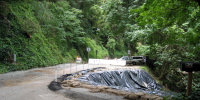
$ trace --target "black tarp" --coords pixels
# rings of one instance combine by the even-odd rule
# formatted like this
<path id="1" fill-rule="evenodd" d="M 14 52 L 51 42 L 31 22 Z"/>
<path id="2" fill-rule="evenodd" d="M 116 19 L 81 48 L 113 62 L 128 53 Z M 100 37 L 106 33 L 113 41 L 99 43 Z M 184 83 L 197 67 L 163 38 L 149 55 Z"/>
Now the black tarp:
<path id="1" fill-rule="evenodd" d="M 102 71 L 89 73 L 84 75 L 79 78 L 78 79 L 85 82 L 88 82 L 93 85 L 98 85 L 109 86 L 109 87 L 122 90 L 136 93 L 139 92 L 143 92 L 148 94 L 152 94 L 162 96 L 172 96 L 172 93 L 170 92 L 160 90 L 162 89 L 162 86 L 155 81 L 148 73 L 141 69 L 136 69 L 122 70 L 122 69 L 120 70 L 106 71 Z"/>

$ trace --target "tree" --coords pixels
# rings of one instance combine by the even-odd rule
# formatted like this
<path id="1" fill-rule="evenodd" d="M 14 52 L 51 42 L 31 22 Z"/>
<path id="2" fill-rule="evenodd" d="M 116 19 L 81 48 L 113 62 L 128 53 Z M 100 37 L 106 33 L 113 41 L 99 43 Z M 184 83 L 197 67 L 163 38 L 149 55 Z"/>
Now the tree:
<path id="1" fill-rule="evenodd" d="M 180 90 L 184 85 L 180 85 L 179 83 L 183 82 L 182 77 L 183 75 L 176 70 L 179 66 L 179 61 L 199 61 L 200 57 L 198 57 L 199 53 L 197 51 L 199 48 L 198 44 L 200 43 L 199 38 L 199 33 L 198 35 L 199 28 L 196 28 L 199 26 L 200 20 L 197 19 L 197 16 L 199 16 L 199 7 L 197 3 L 191 0 L 187 0 L 183 1 L 179 0 L 166 0 L 161 2 L 160 0 L 147 0 L 145 4 L 139 8 L 133 9 L 131 11 L 133 18 L 136 18 L 136 23 L 130 25 L 132 30 L 129 35 L 136 41 L 140 41 L 143 45 L 147 45 L 150 52 L 147 54 L 156 60 L 155 64 L 156 68 L 155 72 L 160 79 L 164 80 L 164 84 L 169 84 L 169 87 L 176 89 L 178 86 Z M 176 83 L 173 83 L 169 80 L 177 80 Z M 173 86 L 172 84 L 177 84 Z"/>
<path id="2" fill-rule="evenodd" d="M 109 50 L 109 51 L 111 58 L 115 57 L 115 47 L 116 43 L 114 39 L 110 38 L 112 39 L 109 39 L 106 46 Z"/>

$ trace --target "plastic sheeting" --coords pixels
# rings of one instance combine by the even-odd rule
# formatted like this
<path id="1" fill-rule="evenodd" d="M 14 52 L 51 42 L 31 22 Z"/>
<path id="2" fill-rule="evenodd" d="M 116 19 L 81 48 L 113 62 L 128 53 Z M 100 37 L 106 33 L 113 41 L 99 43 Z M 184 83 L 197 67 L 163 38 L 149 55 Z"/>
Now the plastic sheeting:
<path id="1" fill-rule="evenodd" d="M 143 92 L 148 94 L 152 94 L 162 96 L 172 96 L 172 93 L 164 91 L 161 91 L 162 87 L 160 84 L 156 83 L 156 82 L 148 73 L 143 70 L 137 69 L 132 69 L 128 70 L 121 70 L 105 71 L 95 72 L 89 73 L 85 75 L 84 75 L 79 78 L 81 81 L 88 82 L 94 85 L 100 85 L 109 86 L 109 87 L 122 90 L 136 93 L 139 92 Z"/>

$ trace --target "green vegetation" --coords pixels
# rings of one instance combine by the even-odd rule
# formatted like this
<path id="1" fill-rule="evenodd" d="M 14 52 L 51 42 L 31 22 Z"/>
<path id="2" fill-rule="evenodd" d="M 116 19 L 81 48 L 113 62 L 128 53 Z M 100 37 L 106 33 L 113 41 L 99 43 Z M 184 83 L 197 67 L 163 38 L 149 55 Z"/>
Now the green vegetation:
<path id="1" fill-rule="evenodd" d="M 90 58 L 96 58 L 96 51 L 98 50 L 97 58 L 103 58 L 107 56 L 111 58 L 121 57 L 123 55 L 127 55 L 127 51 L 131 50 L 132 55 L 144 55 L 156 60 L 155 65 L 155 69 L 151 70 L 159 80 L 163 81 L 163 85 L 174 91 L 185 92 L 185 89 L 187 81 L 187 75 L 183 74 L 179 69 L 179 61 L 200 61 L 200 37 L 199 30 L 200 20 L 197 18 L 200 16 L 198 0 L 115 0 L 36 0 L 1 0 L 0 3 L 0 73 L 18 70 L 24 70 L 36 67 L 42 67 L 75 61 L 75 56 L 81 56 L 83 60 L 87 60 L 87 54 L 86 47 L 90 47 L 92 51 L 90 53 Z M 197 88 L 198 86 L 200 74 L 196 71 L 194 74 L 193 86 L 195 91 L 199 91 Z M 13 54 L 17 54 L 17 63 L 13 65 Z"/>
<path id="2" fill-rule="evenodd" d="M 184 92 L 186 87 L 187 81 L 187 75 L 183 74 L 179 69 L 180 66 L 179 61 L 189 61 L 196 62 L 200 61 L 200 48 L 199 19 L 197 19 L 200 14 L 199 11 L 199 7 L 198 3 L 194 0 L 183 0 L 185 1 L 177 0 L 167 0 L 163 1 L 157 0 L 147 0 L 145 4 L 135 9 L 131 9 L 130 11 L 136 23 L 130 25 L 136 29 L 131 30 L 132 40 L 135 41 L 139 41 L 140 45 L 136 49 L 140 50 L 138 53 L 147 55 L 151 58 L 156 60 L 155 65 L 155 70 L 152 70 L 155 75 L 162 81 L 164 86 L 168 86 L 168 88 L 175 91 Z M 198 85 L 200 75 L 198 71 L 194 74 L 193 85 L 194 87 Z M 140 52 L 145 49 L 147 52 Z M 197 96 L 200 94 L 194 94 Z"/>
<path id="3" fill-rule="evenodd" d="M 1 29 L 0 46 L 0 73 L 11 71 L 20 70 L 25 70 L 30 68 L 47 66 L 74 61 L 76 56 L 81 56 L 86 61 L 87 57 L 86 47 L 90 47 L 92 50 L 89 57 L 96 57 L 94 50 L 98 50 L 98 58 L 102 58 L 108 55 L 108 52 L 104 46 L 100 43 L 98 43 L 92 39 L 94 37 L 86 37 L 93 33 L 86 33 L 86 32 L 81 25 L 81 23 L 83 16 L 82 10 L 70 6 L 69 2 L 65 1 L 53 1 L 55 2 L 47 1 L 39 1 L 30 0 L 26 1 L 0 1 L 1 6 L 0 21 L 1 21 L 0 25 Z M 13 65 L 13 54 L 17 54 L 17 63 Z"/>

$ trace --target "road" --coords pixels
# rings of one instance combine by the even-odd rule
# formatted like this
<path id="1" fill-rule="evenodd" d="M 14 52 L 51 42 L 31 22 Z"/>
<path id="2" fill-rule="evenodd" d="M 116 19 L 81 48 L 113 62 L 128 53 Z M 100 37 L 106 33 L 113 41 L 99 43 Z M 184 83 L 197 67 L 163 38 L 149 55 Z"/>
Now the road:
<path id="1" fill-rule="evenodd" d="M 63 96 L 55 93 L 48 89 L 48 85 L 54 78 L 55 74 L 55 70 L 56 70 L 58 66 L 52 66 L 54 67 L 38 68 L 37 68 L 25 71 L 21 71 L 11 72 L 3 74 L 0 75 L 0 94 L 1 100 L 69 100 L 71 99 L 67 99 Z M 66 65 L 67 67 L 67 64 Z"/>
<path id="2" fill-rule="evenodd" d="M 0 94 L 1 100 L 71 100 L 71 99 L 59 93 L 54 92 L 48 89 L 48 87 L 49 83 L 55 79 L 55 77 L 58 77 L 63 74 L 69 74 L 70 72 L 72 73 L 81 70 L 96 67 L 105 67 L 105 65 L 97 65 L 79 64 L 62 64 L 60 65 L 42 68 L 38 68 L 32 69 L 25 71 L 19 71 L 11 72 L 3 74 L 0 74 Z M 107 67 L 111 68 L 115 68 L 120 66 L 111 66 L 107 65 Z M 57 76 L 56 74 L 57 72 Z"/>

